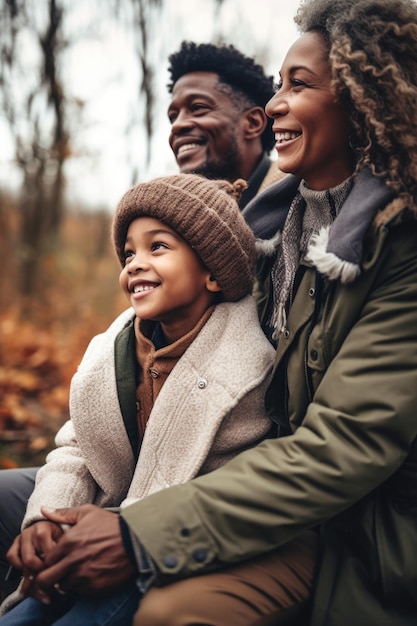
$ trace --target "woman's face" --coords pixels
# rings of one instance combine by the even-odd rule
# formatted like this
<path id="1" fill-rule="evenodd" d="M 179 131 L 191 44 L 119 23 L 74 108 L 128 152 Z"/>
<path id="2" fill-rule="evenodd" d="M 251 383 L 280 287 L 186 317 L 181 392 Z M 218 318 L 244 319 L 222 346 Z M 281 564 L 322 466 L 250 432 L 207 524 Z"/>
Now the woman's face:
<path id="1" fill-rule="evenodd" d="M 276 93 L 266 105 L 266 114 L 274 120 L 273 129 L 275 135 L 279 169 L 283 171 L 301 177 L 311 189 L 321 190 L 333 187 L 341 183 L 352 173 L 354 168 L 348 138 L 348 119 L 340 102 L 330 90 L 331 73 L 328 57 L 328 51 L 322 36 L 316 32 L 309 32 L 304 34 L 292 45 L 287 54 L 280 73 L 281 80 Z"/>

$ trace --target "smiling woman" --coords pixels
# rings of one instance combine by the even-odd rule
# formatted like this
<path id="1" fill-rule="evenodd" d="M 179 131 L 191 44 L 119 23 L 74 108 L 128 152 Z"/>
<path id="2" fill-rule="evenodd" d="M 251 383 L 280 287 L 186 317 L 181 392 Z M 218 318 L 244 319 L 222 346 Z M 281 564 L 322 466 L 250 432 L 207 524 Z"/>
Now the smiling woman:
<path id="1" fill-rule="evenodd" d="M 347 178 L 353 171 L 353 157 L 349 144 L 349 126 L 343 105 L 331 88 L 331 70 L 327 56 L 327 46 L 319 33 L 312 31 L 301 36 L 293 45 L 286 56 L 280 72 L 281 79 L 275 95 L 266 106 L 266 112 L 273 120 L 273 129 L 277 141 L 275 146 L 278 154 L 278 165 L 281 170 L 303 178 L 310 189 L 321 190 L 336 186 Z"/>

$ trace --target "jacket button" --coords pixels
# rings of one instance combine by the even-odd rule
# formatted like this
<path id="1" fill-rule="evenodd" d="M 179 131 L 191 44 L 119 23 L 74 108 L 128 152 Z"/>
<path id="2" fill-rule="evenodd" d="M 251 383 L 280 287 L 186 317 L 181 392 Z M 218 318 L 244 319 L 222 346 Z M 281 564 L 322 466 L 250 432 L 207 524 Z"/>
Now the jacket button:
<path id="1" fill-rule="evenodd" d="M 197 383 L 197 387 L 200 389 L 202 389 L 206 388 L 207 384 L 207 380 L 203 378 L 200 378 Z"/>
<path id="2" fill-rule="evenodd" d="M 311 298 L 312 297 L 315 295 L 315 290 L 314 288 L 310 288 L 308 294 Z"/>
<path id="3" fill-rule="evenodd" d="M 163 562 L 166 566 L 167 567 L 172 569 L 176 567 L 178 562 L 176 557 L 173 555 L 168 555 L 164 557 L 163 558 Z"/>
<path id="4" fill-rule="evenodd" d="M 159 374 L 158 370 L 154 369 L 149 369 L 149 373 L 151 377 L 155 379 L 159 377 Z"/>
<path id="5" fill-rule="evenodd" d="M 190 529 L 185 527 L 183 528 L 182 528 L 180 532 L 181 536 L 186 537 L 190 536 Z"/>
<path id="6" fill-rule="evenodd" d="M 193 556 L 194 560 L 199 563 L 201 563 L 205 561 L 207 557 L 207 549 L 203 548 L 199 548 L 195 550 L 194 549 Z"/>
<path id="7" fill-rule="evenodd" d="M 317 361 L 318 357 L 318 353 L 317 350 L 313 349 L 310 352 L 310 356 L 312 360 L 313 361 Z"/>
<path id="8" fill-rule="evenodd" d="M 287 339 L 288 339 L 290 335 L 290 331 L 287 329 L 285 329 L 283 333 L 284 338 Z"/>

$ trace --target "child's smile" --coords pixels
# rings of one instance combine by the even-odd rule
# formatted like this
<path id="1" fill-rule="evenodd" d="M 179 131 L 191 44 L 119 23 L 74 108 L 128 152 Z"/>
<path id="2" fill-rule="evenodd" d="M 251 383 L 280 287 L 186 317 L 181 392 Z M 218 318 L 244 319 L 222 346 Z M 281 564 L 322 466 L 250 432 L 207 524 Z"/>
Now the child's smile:
<path id="1" fill-rule="evenodd" d="M 125 265 L 120 274 L 120 284 L 136 314 L 142 320 L 146 319 L 160 322 L 165 336 L 169 341 L 173 341 L 190 331 L 213 301 L 213 292 L 218 290 L 216 281 L 210 280 L 210 272 L 203 264 L 191 246 L 166 224 L 154 218 L 144 216 L 133 219 L 128 230 L 125 245 Z"/>

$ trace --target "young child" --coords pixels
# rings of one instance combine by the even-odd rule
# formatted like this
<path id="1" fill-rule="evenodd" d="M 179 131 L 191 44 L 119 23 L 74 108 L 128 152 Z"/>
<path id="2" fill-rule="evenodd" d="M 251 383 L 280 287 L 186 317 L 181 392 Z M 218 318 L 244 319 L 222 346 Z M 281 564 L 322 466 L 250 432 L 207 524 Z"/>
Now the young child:
<path id="1" fill-rule="evenodd" d="M 72 381 L 70 399 L 71 419 L 57 432 L 56 449 L 48 455 L 46 464 L 38 473 L 35 489 L 28 504 L 22 532 L 10 550 L 19 556 L 24 577 L 18 599 L 28 596 L 0 620 L 0 625 L 111 625 L 131 623 L 141 595 L 135 584 L 116 589 L 110 597 L 93 599 L 65 592 L 65 581 L 57 581 L 55 595 L 46 597 L 36 585 L 36 572 L 42 569 L 46 552 L 60 539 L 63 529 L 42 517 L 41 506 L 57 508 L 93 503 L 105 507 L 120 507 L 170 485 L 181 483 L 210 471 L 267 436 L 271 426 L 264 410 L 264 395 L 274 359 L 274 350 L 260 329 L 254 300 L 251 295 L 256 254 L 254 236 L 240 213 L 236 200 L 245 182 L 210 181 L 194 174 L 179 174 L 136 185 L 120 201 L 113 221 L 113 242 L 121 265 L 120 284 L 132 307 L 120 315 L 104 333 L 93 338 Z"/>

